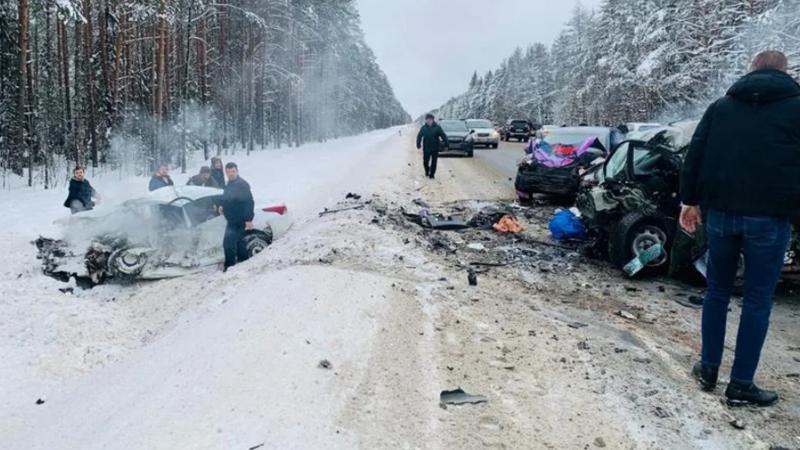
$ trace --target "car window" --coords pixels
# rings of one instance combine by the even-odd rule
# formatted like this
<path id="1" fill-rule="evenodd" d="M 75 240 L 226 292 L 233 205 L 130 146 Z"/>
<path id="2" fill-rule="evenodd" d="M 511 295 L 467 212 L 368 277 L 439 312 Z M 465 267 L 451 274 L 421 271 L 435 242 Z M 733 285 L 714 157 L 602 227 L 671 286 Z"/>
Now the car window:
<path id="1" fill-rule="evenodd" d="M 490 121 L 486 120 L 470 120 L 466 122 L 468 128 L 472 129 L 485 128 L 493 128 L 493 127 Z"/>
<path id="2" fill-rule="evenodd" d="M 158 228 L 165 230 L 172 230 L 180 228 L 186 228 L 187 226 L 182 208 L 178 206 L 162 204 L 163 205 L 156 205 L 157 209 Z"/>
<path id="3" fill-rule="evenodd" d="M 445 132 L 450 132 L 467 131 L 467 125 L 462 121 L 443 121 L 439 124 Z"/>
<path id="4" fill-rule="evenodd" d="M 650 176 L 655 174 L 658 172 L 661 159 L 661 154 L 657 151 L 653 151 L 643 148 L 637 148 L 634 152 L 634 176 Z"/>
<path id="5" fill-rule="evenodd" d="M 543 140 L 549 144 L 554 145 L 556 144 L 578 146 L 590 138 L 598 138 L 597 133 L 580 133 L 576 132 L 572 133 L 555 131 L 551 131 Z"/>
<path id="6" fill-rule="evenodd" d="M 624 170 L 628 153 L 630 146 L 630 142 L 625 142 L 616 149 L 610 159 L 607 161 L 605 171 L 605 178 L 612 179 L 618 180 L 624 178 Z"/>
<path id="7" fill-rule="evenodd" d="M 218 207 L 221 203 L 221 196 L 211 196 L 198 199 L 185 205 L 184 208 L 188 216 L 192 226 L 197 226 L 217 217 L 218 215 L 217 211 Z"/>
<path id="8" fill-rule="evenodd" d="M 511 123 L 512 126 L 521 127 L 527 126 L 528 125 L 527 122 L 523 121 L 515 121 Z"/>

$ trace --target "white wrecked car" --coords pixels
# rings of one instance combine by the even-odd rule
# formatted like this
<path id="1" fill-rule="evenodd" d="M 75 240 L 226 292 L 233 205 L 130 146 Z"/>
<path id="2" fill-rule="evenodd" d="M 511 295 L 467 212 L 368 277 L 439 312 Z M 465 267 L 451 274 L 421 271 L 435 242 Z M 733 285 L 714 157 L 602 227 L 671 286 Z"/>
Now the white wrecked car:
<path id="1" fill-rule="evenodd" d="M 36 241 L 46 274 L 65 281 L 73 277 L 80 283 L 94 285 L 113 280 L 118 282 L 161 279 L 181 276 L 224 262 L 222 244 L 226 221 L 217 211 L 222 195 L 222 190 L 207 187 L 181 186 L 163 188 L 119 205 L 77 214 L 60 222 L 64 229 L 64 238 L 60 240 L 41 238 Z M 247 232 L 245 239 L 250 257 L 258 254 L 289 229 L 291 222 L 286 205 L 279 202 L 263 202 L 256 199 L 255 204 L 254 230 Z"/>

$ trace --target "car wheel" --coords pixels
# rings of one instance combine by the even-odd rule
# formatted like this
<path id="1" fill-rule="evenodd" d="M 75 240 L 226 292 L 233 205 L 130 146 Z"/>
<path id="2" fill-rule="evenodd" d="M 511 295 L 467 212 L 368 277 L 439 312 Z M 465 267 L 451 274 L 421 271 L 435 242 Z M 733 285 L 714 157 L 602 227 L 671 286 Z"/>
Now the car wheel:
<path id="1" fill-rule="evenodd" d="M 533 204 L 533 199 L 531 198 L 527 198 L 520 196 L 519 195 L 518 200 L 519 204 L 522 206 L 532 206 Z"/>
<path id="2" fill-rule="evenodd" d="M 252 257 L 260 253 L 270 246 L 273 240 L 273 234 L 271 228 L 268 227 L 264 230 L 255 230 L 248 232 L 244 238 L 245 243 L 249 257 Z"/>
<path id="3" fill-rule="evenodd" d="M 524 141 L 526 143 L 528 143 L 530 139 L 531 138 L 525 138 Z"/>
<path id="4" fill-rule="evenodd" d="M 643 252 L 654 245 L 661 244 L 664 250 L 661 256 L 656 260 L 650 263 L 641 273 L 646 274 L 662 273 L 669 265 L 669 253 L 671 242 L 671 237 L 663 220 L 657 217 L 650 217 L 637 213 L 625 215 L 613 228 L 609 240 L 609 256 L 613 264 L 620 269 Z"/>
<path id="5" fill-rule="evenodd" d="M 126 248 L 115 250 L 108 258 L 108 271 L 112 277 L 121 282 L 132 281 L 140 276 L 148 262 L 148 257 L 146 253 L 134 251 L 134 249 Z"/>

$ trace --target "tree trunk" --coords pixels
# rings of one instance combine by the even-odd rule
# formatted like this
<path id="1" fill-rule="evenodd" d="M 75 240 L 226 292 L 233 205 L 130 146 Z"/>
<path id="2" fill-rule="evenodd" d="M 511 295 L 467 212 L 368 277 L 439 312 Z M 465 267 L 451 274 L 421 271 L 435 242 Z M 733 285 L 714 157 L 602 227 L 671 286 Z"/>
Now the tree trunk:
<path id="1" fill-rule="evenodd" d="M 18 5 L 19 48 L 18 95 L 17 115 L 18 123 L 17 137 L 18 155 L 25 156 L 30 153 L 30 149 L 28 149 L 26 132 L 27 126 L 27 72 L 29 28 L 29 0 L 19 0 Z M 31 175 L 29 172 L 28 186 L 32 185 L 32 180 Z M 19 167 L 15 161 L 10 161 L 12 167 Z"/>

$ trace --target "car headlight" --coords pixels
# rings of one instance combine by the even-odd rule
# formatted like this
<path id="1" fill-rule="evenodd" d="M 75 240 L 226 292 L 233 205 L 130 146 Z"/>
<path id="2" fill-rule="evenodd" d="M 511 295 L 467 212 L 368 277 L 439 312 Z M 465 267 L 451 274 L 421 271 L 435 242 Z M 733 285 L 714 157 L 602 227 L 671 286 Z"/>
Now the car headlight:
<path id="1" fill-rule="evenodd" d="M 496 131 L 492 131 L 490 134 L 491 138 L 499 138 L 499 133 Z"/>

